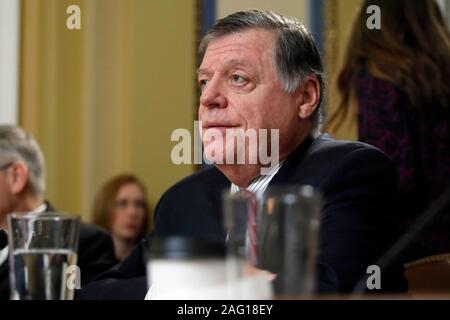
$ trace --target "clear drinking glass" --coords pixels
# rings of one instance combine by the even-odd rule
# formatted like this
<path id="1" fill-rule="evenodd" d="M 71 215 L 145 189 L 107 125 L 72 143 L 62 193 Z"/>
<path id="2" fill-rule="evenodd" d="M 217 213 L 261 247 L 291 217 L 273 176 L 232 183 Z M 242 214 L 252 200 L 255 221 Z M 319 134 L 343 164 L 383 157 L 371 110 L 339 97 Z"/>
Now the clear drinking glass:
<path id="1" fill-rule="evenodd" d="M 8 215 L 8 238 L 9 242 L 11 299 L 16 300 L 73 300 L 74 287 L 70 282 L 70 278 L 74 271 L 69 268 L 76 268 L 80 221 L 79 216 L 47 212 L 45 213 L 16 213 Z"/>
<path id="2" fill-rule="evenodd" d="M 222 201 L 224 217 L 224 225 L 227 235 L 226 242 L 227 256 L 226 254 L 228 291 L 227 296 L 231 299 L 244 299 L 248 300 L 263 299 L 271 299 L 273 295 L 271 281 L 271 275 L 259 268 L 259 263 L 257 241 L 258 204 L 255 195 L 248 192 L 239 192 L 232 194 L 227 190 L 223 193 Z"/>
<path id="3" fill-rule="evenodd" d="M 253 194 L 239 192 L 232 194 L 226 191 L 223 195 L 224 222 L 227 235 L 226 239 L 228 254 L 230 256 L 234 256 L 235 258 L 244 260 L 253 266 L 257 266 L 257 256 L 252 257 L 252 241 L 250 233 L 251 225 L 257 222 L 252 220 L 252 214 L 258 213 L 255 212 L 257 203 L 256 198 Z"/>
<path id="4" fill-rule="evenodd" d="M 318 236 L 321 205 L 321 196 L 312 186 L 274 186 L 267 189 L 259 199 L 258 230 L 258 267 L 274 274 L 273 288 L 275 296 L 290 296 L 309 295 L 314 292 L 315 284 L 316 259 L 318 248 Z"/>

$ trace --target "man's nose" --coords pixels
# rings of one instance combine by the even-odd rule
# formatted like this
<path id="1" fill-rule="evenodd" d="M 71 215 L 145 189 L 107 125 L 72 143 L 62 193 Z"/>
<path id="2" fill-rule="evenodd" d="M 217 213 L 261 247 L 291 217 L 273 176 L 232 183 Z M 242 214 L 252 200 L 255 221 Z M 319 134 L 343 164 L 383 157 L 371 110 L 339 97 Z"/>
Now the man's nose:
<path id="1" fill-rule="evenodd" d="M 219 79 L 212 78 L 209 82 L 203 91 L 200 97 L 200 104 L 205 107 L 212 108 L 223 108 L 227 106 L 227 101 L 224 90 L 223 85 Z"/>

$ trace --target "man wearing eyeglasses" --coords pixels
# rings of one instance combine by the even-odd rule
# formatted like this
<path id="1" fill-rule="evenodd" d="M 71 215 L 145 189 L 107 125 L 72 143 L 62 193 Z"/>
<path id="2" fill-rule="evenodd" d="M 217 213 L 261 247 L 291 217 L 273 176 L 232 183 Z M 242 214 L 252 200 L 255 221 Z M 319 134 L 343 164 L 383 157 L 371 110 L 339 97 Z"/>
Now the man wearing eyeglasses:
<path id="1" fill-rule="evenodd" d="M 55 211 L 49 203 L 44 201 L 45 185 L 45 167 L 44 158 L 39 146 L 32 136 L 20 128 L 9 125 L 0 125 L 0 300 L 9 299 L 8 258 L 8 247 L 6 242 L 7 214 L 14 212 L 32 212 L 39 213 L 47 211 Z M 104 231 L 91 225 L 81 224 L 78 257 L 78 265 L 81 271 L 81 282 L 82 286 L 90 281 L 100 273 L 107 270 L 116 264 L 111 237 Z"/>

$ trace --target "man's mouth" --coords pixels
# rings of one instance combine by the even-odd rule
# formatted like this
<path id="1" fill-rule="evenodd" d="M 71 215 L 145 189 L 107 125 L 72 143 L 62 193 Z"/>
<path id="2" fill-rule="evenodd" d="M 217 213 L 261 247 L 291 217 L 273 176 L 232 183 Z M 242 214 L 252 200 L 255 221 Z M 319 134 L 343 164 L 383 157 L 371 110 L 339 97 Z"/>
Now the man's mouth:
<path id="1" fill-rule="evenodd" d="M 232 129 L 237 128 L 240 126 L 231 123 L 223 122 L 208 121 L 203 124 L 203 128 L 204 130 L 215 129 L 222 131 L 224 131 L 228 129 Z"/>

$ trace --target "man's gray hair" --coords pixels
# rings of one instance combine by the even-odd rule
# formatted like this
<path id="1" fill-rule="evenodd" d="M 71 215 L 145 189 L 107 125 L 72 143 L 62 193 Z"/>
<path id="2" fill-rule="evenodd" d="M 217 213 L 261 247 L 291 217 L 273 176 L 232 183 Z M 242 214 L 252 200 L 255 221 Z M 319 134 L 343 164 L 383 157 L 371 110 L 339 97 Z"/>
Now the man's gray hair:
<path id="1" fill-rule="evenodd" d="M 274 31 L 277 36 L 275 47 L 275 63 L 279 80 L 284 90 L 292 94 L 307 76 L 314 75 L 317 79 L 320 85 L 320 96 L 318 105 L 312 117 L 314 125 L 314 130 L 318 131 L 323 117 L 322 104 L 325 83 L 321 58 L 318 50 L 311 34 L 302 23 L 295 19 L 283 16 L 270 11 L 249 10 L 234 13 L 224 18 L 217 21 L 209 30 L 200 42 L 199 49 L 200 62 L 202 60 L 209 44 L 213 40 L 220 37 L 254 28 L 260 28 Z"/>
<path id="2" fill-rule="evenodd" d="M 11 161 L 23 161 L 27 166 L 29 173 L 29 179 L 28 184 L 32 192 L 37 196 L 42 197 L 45 191 L 45 161 L 41 150 L 38 144 L 32 136 L 19 127 L 11 125 L 0 125 L 0 155 L 11 159 Z"/>

